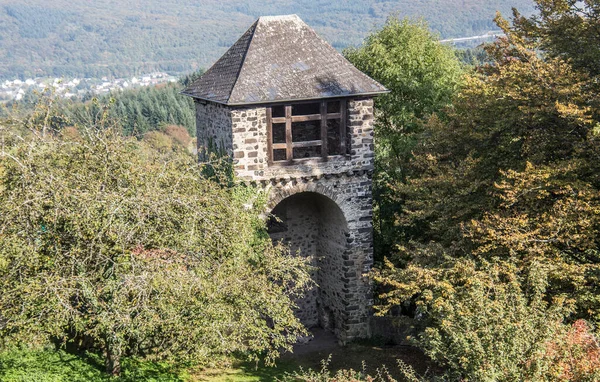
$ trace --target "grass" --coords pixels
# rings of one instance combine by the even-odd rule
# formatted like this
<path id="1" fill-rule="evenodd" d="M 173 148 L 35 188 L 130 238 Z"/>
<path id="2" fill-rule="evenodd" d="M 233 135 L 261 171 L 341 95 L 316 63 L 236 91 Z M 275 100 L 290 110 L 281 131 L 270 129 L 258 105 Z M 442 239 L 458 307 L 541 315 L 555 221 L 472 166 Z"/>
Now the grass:
<path id="1" fill-rule="evenodd" d="M 0 381 L 7 382 L 102 382 L 106 381 L 117 382 L 126 382 L 141 381 L 158 382 L 185 381 L 184 377 L 179 374 L 166 364 L 141 361 L 131 358 L 123 359 L 123 374 L 117 378 L 112 378 L 105 374 L 102 360 L 96 355 L 89 353 L 81 355 L 73 355 L 61 350 L 47 349 L 40 350 L 14 349 L 0 353 Z"/>
<path id="2" fill-rule="evenodd" d="M 254 363 L 241 362 L 235 363 L 232 366 L 215 369 L 207 369 L 199 371 L 190 375 L 190 380 L 196 382 L 233 382 L 270 381 L 275 381 L 282 378 L 285 373 L 291 373 L 298 370 L 298 365 L 294 362 L 278 362 L 277 367 L 267 367 L 263 365 L 256 366 Z"/>
<path id="3" fill-rule="evenodd" d="M 411 348 L 401 347 L 385 347 L 367 343 L 339 347 L 307 350 L 300 349 L 296 354 L 285 354 L 277 363 L 277 367 L 266 367 L 263 363 L 236 362 L 227 367 L 198 370 L 198 369 L 177 370 L 167 364 L 144 361 L 126 357 L 122 363 L 123 368 L 121 377 L 112 378 L 105 374 L 102 358 L 94 354 L 73 355 L 61 350 L 48 349 L 40 350 L 15 349 L 0 353 L 0 382 L 131 382 L 135 381 L 164 382 L 178 381 L 201 382 L 275 381 L 287 373 L 291 373 L 300 369 L 320 370 L 322 361 L 332 355 L 328 370 L 335 371 L 341 369 L 362 369 L 363 360 L 367 367 L 366 372 L 372 374 L 384 364 L 394 376 L 396 359 L 400 359 L 416 368 L 420 373 L 424 372 L 428 365 L 425 357 Z"/>

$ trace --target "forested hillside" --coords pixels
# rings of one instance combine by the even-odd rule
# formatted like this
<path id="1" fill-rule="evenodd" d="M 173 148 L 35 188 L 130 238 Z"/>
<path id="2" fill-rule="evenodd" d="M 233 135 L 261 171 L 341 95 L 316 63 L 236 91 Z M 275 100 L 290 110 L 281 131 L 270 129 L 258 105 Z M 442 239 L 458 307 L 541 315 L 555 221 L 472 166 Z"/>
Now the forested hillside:
<path id="1" fill-rule="evenodd" d="M 149 131 L 159 130 L 166 125 L 182 125 L 189 134 L 195 136 L 195 111 L 192 99 L 178 93 L 183 89 L 179 84 L 170 84 L 155 87 L 149 87 L 113 93 L 83 102 L 66 102 L 63 112 L 71 123 L 82 125 L 96 124 L 100 118 L 103 118 L 103 110 L 109 117 L 119 120 L 123 134 L 141 136 Z"/>
<path id="2" fill-rule="evenodd" d="M 157 70 L 180 74 L 208 66 L 222 54 L 259 15 L 296 13 L 313 27 L 337 48 L 358 44 L 375 26 L 382 25 L 389 15 L 396 12 L 401 17 L 423 17 L 434 31 L 445 37 L 469 36 L 495 29 L 492 19 L 497 9 L 507 15 L 513 5 L 527 15 L 534 9 L 531 0 L 379 0 L 335 2 L 320 0 L 246 0 L 242 1 L 226 0 L 187 1 L 181 0 L 137 0 L 124 2 L 113 0 L 88 1 L 84 0 L 0 0 L 0 79 L 34 77 L 38 76 L 121 77 Z"/>

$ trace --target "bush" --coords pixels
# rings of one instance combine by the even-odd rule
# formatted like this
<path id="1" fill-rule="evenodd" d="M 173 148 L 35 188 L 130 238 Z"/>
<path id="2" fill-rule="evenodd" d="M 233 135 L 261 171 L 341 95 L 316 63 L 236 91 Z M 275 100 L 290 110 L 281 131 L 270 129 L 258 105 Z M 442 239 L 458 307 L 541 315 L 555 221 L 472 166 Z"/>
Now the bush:
<path id="1" fill-rule="evenodd" d="M 192 141 L 192 138 L 184 126 L 174 125 L 167 125 L 165 128 L 165 134 L 171 137 L 172 139 L 183 147 L 187 149 L 189 148 Z"/>
<path id="2" fill-rule="evenodd" d="M 550 341 L 546 344 L 546 351 L 543 357 L 551 364 L 550 373 L 555 381 L 564 381 L 591 382 L 600 380 L 600 346 L 589 325 L 585 320 L 577 320 L 569 329 L 560 336 Z"/>
<path id="3" fill-rule="evenodd" d="M 225 185 L 204 178 L 196 159 L 183 150 L 156 150 L 144 142 L 122 136 L 113 129 L 80 129 L 80 134 L 61 135 L 46 129 L 19 135 L 0 125 L 3 143 L 0 154 L 0 344 L 45 344 L 51 339 L 61 344 L 74 343 L 100 352 L 105 359 L 108 373 L 119 374 L 122 356 L 137 355 L 147 359 L 186 362 L 210 362 L 222 355 L 238 352 L 253 356 L 263 352 L 269 361 L 276 357 L 281 349 L 288 349 L 305 330 L 293 313 L 292 302 L 310 280 L 304 260 L 289 256 L 271 243 L 258 216 L 262 206 L 248 209 L 248 200 L 256 197 L 254 191 Z"/>
<path id="4" fill-rule="evenodd" d="M 174 143 L 172 138 L 164 133 L 159 131 L 150 131 L 143 135 L 143 141 L 152 147 L 152 148 L 161 152 L 168 152 L 173 150 L 173 145 Z"/>
<path id="5" fill-rule="evenodd" d="M 445 370 L 442 380 L 509 381 L 597 381 L 600 351 L 596 339 L 583 321 L 577 321 L 573 327 L 564 323 L 573 309 L 573 302 L 560 297 L 549 299 L 547 292 L 549 274 L 556 270 L 551 266 L 533 261 L 527 269 L 520 269 L 509 261 L 486 262 L 482 260 L 447 259 L 437 268 L 425 268 L 412 263 L 404 269 L 394 268 L 390 262 L 387 268 L 375 272 L 375 279 L 383 285 L 394 288 L 381 296 L 388 305 L 380 307 L 384 312 L 401 301 L 413 298 L 417 306 L 417 314 L 427 327 L 416 341 L 419 347 Z"/>
<path id="6" fill-rule="evenodd" d="M 318 371 L 310 369 L 306 370 L 301 368 L 299 372 L 289 373 L 283 378 L 283 382 L 299 381 L 308 382 L 397 382 L 397 380 L 391 376 L 387 368 L 384 366 L 375 370 L 375 375 L 373 376 L 366 373 L 366 365 L 364 360 L 362 364 L 362 371 L 356 371 L 353 369 L 342 369 L 332 373 L 329 369 L 329 365 L 331 361 L 331 354 L 327 360 L 321 360 L 322 368 Z M 397 360 L 397 366 L 400 374 L 403 378 L 403 381 L 412 382 L 419 382 L 426 381 L 425 377 L 417 375 L 412 367 L 400 360 Z"/>

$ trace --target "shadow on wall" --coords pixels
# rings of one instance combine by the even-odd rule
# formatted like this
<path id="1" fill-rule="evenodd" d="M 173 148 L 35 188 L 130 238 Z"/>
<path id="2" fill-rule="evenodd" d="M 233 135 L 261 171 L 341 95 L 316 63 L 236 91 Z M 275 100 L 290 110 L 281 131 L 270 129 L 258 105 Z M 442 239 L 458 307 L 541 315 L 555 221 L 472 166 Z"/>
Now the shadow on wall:
<path id="1" fill-rule="evenodd" d="M 342 321 L 345 297 L 343 291 L 343 256 L 347 248 L 348 226 L 342 210 L 334 201 L 323 195 L 313 192 L 303 192 L 292 195 L 283 200 L 272 210 L 268 225 L 269 234 L 274 242 L 280 242 L 288 247 L 292 255 L 310 257 L 315 270 L 311 276 L 318 286 L 307 292 L 304 298 L 297 301 L 298 307 L 296 314 L 304 325 L 308 328 L 320 327 L 332 331 L 338 335 L 342 327 Z"/>

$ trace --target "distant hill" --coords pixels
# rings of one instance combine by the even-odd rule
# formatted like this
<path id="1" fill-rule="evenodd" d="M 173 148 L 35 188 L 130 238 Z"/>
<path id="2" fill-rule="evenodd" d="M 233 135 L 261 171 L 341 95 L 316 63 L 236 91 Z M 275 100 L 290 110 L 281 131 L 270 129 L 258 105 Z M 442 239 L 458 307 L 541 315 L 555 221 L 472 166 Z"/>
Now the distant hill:
<path id="1" fill-rule="evenodd" d="M 121 77 L 158 70 L 173 73 L 183 73 L 212 64 L 251 24 L 258 16 L 296 13 L 337 48 L 358 44 L 376 25 L 381 25 L 390 14 L 395 12 L 401 17 L 423 17 L 443 38 L 476 35 L 496 28 L 491 21 L 497 9 L 508 16 L 513 5 L 527 15 L 533 11 L 532 0 L 354 0 L 342 1 L 320 0 L 80 0 L 0 0 L 0 79 L 23 78 L 40 76 Z"/>

